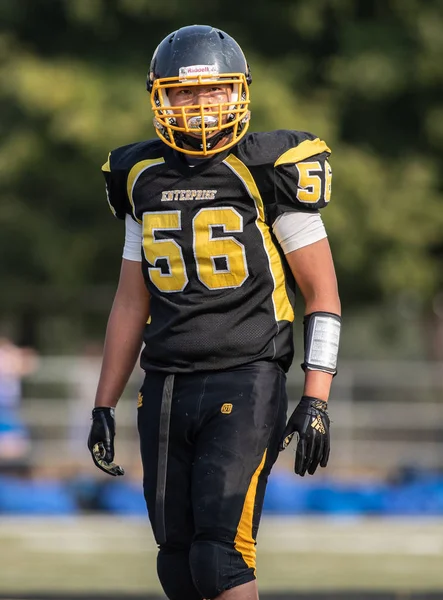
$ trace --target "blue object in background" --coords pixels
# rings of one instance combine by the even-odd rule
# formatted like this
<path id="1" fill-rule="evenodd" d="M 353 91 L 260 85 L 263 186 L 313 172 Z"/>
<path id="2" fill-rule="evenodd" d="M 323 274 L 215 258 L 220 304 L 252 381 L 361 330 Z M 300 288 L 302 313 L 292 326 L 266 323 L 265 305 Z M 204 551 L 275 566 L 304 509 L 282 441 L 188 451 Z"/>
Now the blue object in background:
<path id="1" fill-rule="evenodd" d="M 0 513 L 15 514 L 42 515 L 72 515 L 77 513 L 78 509 L 75 500 L 69 492 L 67 488 L 62 482 L 54 480 L 40 480 L 36 481 L 10 476 L 0 476 Z"/>
<path id="2" fill-rule="evenodd" d="M 304 514 L 308 511 L 309 505 L 309 496 L 311 492 L 311 487 L 307 481 L 302 480 L 293 473 L 284 471 L 274 471 L 269 478 L 265 497 L 263 510 L 265 514 L 284 515 L 299 515 Z"/>
<path id="3" fill-rule="evenodd" d="M 420 516 L 443 515 L 443 478 L 428 475 L 419 479 L 389 488 L 385 494 L 384 503 L 384 514 L 389 515 L 397 515 Z"/>
<path id="4" fill-rule="evenodd" d="M 141 483 L 137 484 L 131 482 L 117 481 L 113 481 L 101 488 L 99 499 L 99 507 L 106 511 L 122 515 L 135 515 L 148 516 Z"/>
<path id="5" fill-rule="evenodd" d="M 354 480 L 349 482 L 338 482 L 334 480 L 310 478 L 300 478 L 289 472 L 276 471 L 270 476 L 264 504 L 264 512 L 270 514 L 294 515 L 311 514 L 354 516 L 390 515 L 395 516 L 420 516 L 443 515 L 443 475 L 418 470 L 414 470 L 397 480 L 390 483 Z"/>
<path id="6" fill-rule="evenodd" d="M 443 515 L 443 478 L 441 474 L 417 470 L 397 473 L 396 479 L 390 482 L 356 481 L 343 482 L 317 477 L 301 478 L 289 471 L 275 470 L 270 477 L 264 503 L 264 513 L 270 515 L 311 515 L 315 514 L 337 516 L 434 516 Z M 74 515 L 84 511 L 103 512 L 128 516 L 148 516 L 141 483 L 125 480 L 104 480 L 89 476 L 79 476 L 67 482 L 52 480 L 34 480 L 4 474 L 0 476 L 0 514 L 59 515 Z"/>
<path id="7" fill-rule="evenodd" d="M 359 482 L 345 483 L 307 477 L 301 478 L 292 473 L 280 471 L 276 471 L 270 476 L 265 498 L 264 511 L 269 514 L 297 515 L 306 514 L 355 515 L 364 515 L 381 514 L 385 505 L 384 500 L 387 486 L 383 484 L 375 484 L 367 482 Z"/>
<path id="8" fill-rule="evenodd" d="M 312 488 L 309 500 L 308 512 L 318 514 L 345 515 L 370 515 L 381 514 L 384 504 L 384 496 L 386 492 L 386 486 L 364 482 L 338 483 L 327 481 Z"/>

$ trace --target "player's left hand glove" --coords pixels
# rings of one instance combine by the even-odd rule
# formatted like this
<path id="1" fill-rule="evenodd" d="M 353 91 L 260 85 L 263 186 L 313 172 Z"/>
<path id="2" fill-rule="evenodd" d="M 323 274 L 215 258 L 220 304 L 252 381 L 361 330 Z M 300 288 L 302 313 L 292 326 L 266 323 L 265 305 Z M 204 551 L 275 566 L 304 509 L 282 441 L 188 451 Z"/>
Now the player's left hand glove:
<path id="1" fill-rule="evenodd" d="M 93 409 L 92 414 L 92 423 L 88 441 L 88 446 L 94 462 L 97 467 L 111 476 L 120 476 L 124 475 L 124 469 L 120 466 L 113 462 L 114 458 L 115 417 L 115 409 L 111 407 L 98 407 Z"/>
<path id="2" fill-rule="evenodd" d="M 294 469 L 296 474 L 303 476 L 307 472 L 312 475 L 316 470 L 318 466 L 325 467 L 327 466 L 330 450 L 330 421 L 327 411 L 327 402 L 318 399 L 313 397 L 303 396 L 289 419 L 284 432 L 281 444 L 281 450 L 286 449 L 295 433 L 298 437 Z"/>

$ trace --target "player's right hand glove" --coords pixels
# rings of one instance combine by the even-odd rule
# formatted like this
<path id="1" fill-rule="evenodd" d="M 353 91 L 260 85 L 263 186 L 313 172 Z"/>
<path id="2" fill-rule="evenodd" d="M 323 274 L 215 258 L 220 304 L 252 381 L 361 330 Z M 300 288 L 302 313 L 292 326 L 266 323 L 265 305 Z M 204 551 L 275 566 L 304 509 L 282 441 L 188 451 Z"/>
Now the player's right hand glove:
<path id="1" fill-rule="evenodd" d="M 303 476 L 307 472 L 312 475 L 316 470 L 318 466 L 325 467 L 327 466 L 330 450 L 330 421 L 327 411 L 327 402 L 318 399 L 313 397 L 303 396 L 289 419 L 284 432 L 281 444 L 281 449 L 286 449 L 295 433 L 298 437 L 294 469 L 296 474 Z"/>
<path id="2" fill-rule="evenodd" d="M 113 462 L 114 458 L 115 417 L 115 409 L 111 407 L 98 407 L 93 409 L 92 414 L 92 423 L 88 441 L 88 446 L 95 464 L 99 469 L 112 476 L 120 476 L 124 475 L 124 469 L 120 466 Z"/>

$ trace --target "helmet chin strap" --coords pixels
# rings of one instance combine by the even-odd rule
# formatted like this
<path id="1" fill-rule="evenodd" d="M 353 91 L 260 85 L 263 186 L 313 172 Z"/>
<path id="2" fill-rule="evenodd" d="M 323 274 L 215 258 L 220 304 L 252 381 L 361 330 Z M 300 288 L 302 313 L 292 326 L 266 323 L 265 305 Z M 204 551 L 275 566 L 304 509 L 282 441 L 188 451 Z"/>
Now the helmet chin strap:
<path id="1" fill-rule="evenodd" d="M 228 135 L 232 133 L 232 127 L 221 131 L 216 134 L 206 141 L 206 148 L 203 147 L 203 142 L 197 138 L 184 134 L 181 132 L 175 132 L 174 136 L 177 144 L 183 147 L 184 145 L 188 146 L 194 150 L 200 151 L 205 150 L 209 150 L 213 149 L 217 143 Z"/>

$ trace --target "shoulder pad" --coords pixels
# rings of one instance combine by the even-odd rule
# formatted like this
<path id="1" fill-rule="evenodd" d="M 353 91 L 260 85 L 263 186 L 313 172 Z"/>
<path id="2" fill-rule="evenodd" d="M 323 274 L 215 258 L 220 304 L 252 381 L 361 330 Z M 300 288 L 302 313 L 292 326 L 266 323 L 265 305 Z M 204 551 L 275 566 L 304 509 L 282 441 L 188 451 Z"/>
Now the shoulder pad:
<path id="1" fill-rule="evenodd" d="M 297 210 L 306 211 L 315 211 L 326 206 L 330 200 L 332 172 L 328 161 L 331 151 L 325 142 L 309 133 L 309 137 L 298 144 L 288 149 L 277 158 L 274 164 L 274 178 L 276 209 L 276 216 L 285 212 Z"/>
<path id="2" fill-rule="evenodd" d="M 132 200 L 132 186 L 137 175 L 140 170 L 140 166 L 144 166 L 152 161 L 163 160 L 163 144 L 158 140 L 149 140 L 144 142 L 136 143 L 120 147 L 110 152 L 107 160 L 102 169 L 106 182 L 107 199 L 112 212 L 117 218 L 124 219 L 128 213 L 135 218 Z"/>
<path id="3" fill-rule="evenodd" d="M 254 165 L 269 165 L 273 167 L 277 161 L 294 148 L 302 146 L 306 148 L 310 142 L 318 138 L 312 134 L 307 132 L 287 130 L 277 130 L 269 132 L 261 132 L 249 133 L 241 140 L 237 146 L 237 152 L 239 157 L 245 164 Z"/>
<path id="4" fill-rule="evenodd" d="M 294 164 L 316 155 L 324 153 L 330 154 L 331 151 L 324 141 L 317 138 L 313 139 L 306 139 L 296 146 L 289 149 L 277 158 L 274 164 L 274 167 L 278 167 L 279 165 Z"/>
<path id="5" fill-rule="evenodd" d="M 135 143 L 119 147 L 111 151 L 107 161 L 101 170 L 105 170 L 106 165 L 108 165 L 110 171 L 123 170 L 129 171 L 137 162 L 146 159 L 163 157 L 164 144 L 159 140 L 148 140 L 141 142 Z"/>

